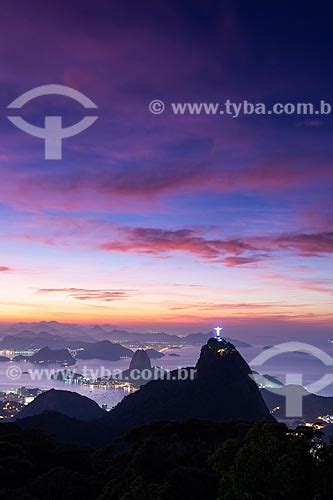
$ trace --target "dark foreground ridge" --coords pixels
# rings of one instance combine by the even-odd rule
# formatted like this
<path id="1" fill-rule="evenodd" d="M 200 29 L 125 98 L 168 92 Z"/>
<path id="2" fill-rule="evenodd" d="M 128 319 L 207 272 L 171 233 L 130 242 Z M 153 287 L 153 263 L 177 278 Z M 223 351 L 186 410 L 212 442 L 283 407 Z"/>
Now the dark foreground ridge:
<path id="1" fill-rule="evenodd" d="M 333 486 L 333 477 L 331 473 L 333 462 L 333 448 L 321 442 L 311 429 L 299 428 L 295 431 L 290 431 L 282 424 L 262 422 L 236 422 L 222 423 L 202 421 L 196 421 L 156 423 L 136 429 L 114 441 L 111 446 L 97 450 L 54 443 L 37 431 L 23 429 L 11 423 L 0 425 L 1 456 L 0 478 L 0 498 L 11 500 L 72 500 L 76 499 L 119 500 L 217 500 L 259 499 L 272 500 L 328 500 L 332 498 Z M 316 453 L 311 452 L 316 442 L 318 446 Z"/>
<path id="2" fill-rule="evenodd" d="M 108 443 L 114 438 L 135 427 L 157 421 L 196 419 L 205 419 L 214 421 L 243 420 L 259 420 L 274 421 L 264 401 L 256 384 L 250 377 L 251 370 L 234 346 L 228 342 L 211 338 L 202 349 L 197 365 L 194 379 L 178 380 L 159 380 L 150 382 L 134 393 L 126 397 L 110 413 L 106 413 L 102 418 L 89 422 L 84 433 L 84 422 L 79 426 L 67 418 L 67 425 L 57 424 L 57 420 L 64 419 L 58 415 L 63 411 L 55 404 L 44 409 L 58 413 L 41 413 L 45 410 L 38 405 L 39 396 L 35 401 L 33 417 L 20 420 L 20 425 L 27 427 L 37 427 L 55 435 L 59 441 L 100 446 Z M 171 375 L 176 378 L 179 375 L 176 370 Z M 184 372 L 190 374 L 193 370 L 188 369 Z M 73 397 L 73 407 L 76 404 Z M 25 411 L 29 411 L 30 404 Z"/>

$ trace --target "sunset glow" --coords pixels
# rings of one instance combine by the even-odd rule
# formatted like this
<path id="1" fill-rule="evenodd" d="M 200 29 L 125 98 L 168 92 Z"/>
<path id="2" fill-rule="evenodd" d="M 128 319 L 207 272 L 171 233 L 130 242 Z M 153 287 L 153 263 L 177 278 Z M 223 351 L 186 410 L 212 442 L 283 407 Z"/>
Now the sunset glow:
<path id="1" fill-rule="evenodd" d="M 279 29 L 273 20 L 253 33 L 250 28 L 256 21 L 249 12 L 229 7 L 206 20 L 204 1 L 201 13 L 186 12 L 176 3 L 155 6 L 155 22 L 138 5 L 130 9 L 112 1 L 115 24 L 103 23 L 103 11 L 111 2 L 99 2 L 99 9 L 76 9 L 76 2 L 66 6 L 66 17 L 61 7 L 37 1 L 33 6 L 27 3 L 12 18 L 10 2 L 4 2 L 0 49 L 1 57 L 0 226 L 1 232 L 0 277 L 1 322 L 51 320 L 81 323 L 107 323 L 124 328 L 191 332 L 214 327 L 222 317 L 225 324 L 268 329 L 282 323 L 287 333 L 296 324 L 317 332 L 332 325 L 332 179 L 332 140 L 330 118 L 315 120 L 297 116 L 267 117 L 174 116 L 169 110 L 156 117 L 147 110 L 150 100 L 159 98 L 165 101 L 220 101 L 224 99 L 263 101 L 291 101 L 309 96 L 316 102 L 329 93 L 314 60 L 310 77 L 307 66 L 294 66 L 282 43 L 266 47 L 269 32 Z M 98 121 L 82 134 L 65 141 L 62 161 L 44 161 L 42 141 L 17 129 L 6 118 L 6 106 L 26 90 L 49 83 L 68 85 L 88 95 L 98 106 Z M 48 96 L 27 104 L 22 115 L 40 126 L 46 113 L 61 114 L 68 126 L 84 116 L 84 111 L 64 97 Z M 300 36 L 296 26 L 280 35 L 292 41 Z M 19 59 L 13 56 L 17 44 L 27 47 Z M 175 23 L 162 23 L 171 15 Z M 43 21 L 52 18 L 52 29 Z M 303 95 L 296 95 L 301 84 Z M 288 86 L 283 80 L 288 72 Z"/>

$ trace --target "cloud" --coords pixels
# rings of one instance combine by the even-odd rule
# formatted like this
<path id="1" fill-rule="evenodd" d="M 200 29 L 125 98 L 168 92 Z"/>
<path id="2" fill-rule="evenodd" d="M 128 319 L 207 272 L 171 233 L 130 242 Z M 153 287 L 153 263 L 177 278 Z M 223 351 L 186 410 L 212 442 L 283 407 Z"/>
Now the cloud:
<path id="1" fill-rule="evenodd" d="M 119 230 L 123 237 L 119 240 L 115 240 L 101 244 L 100 249 L 112 252 L 131 252 L 158 255 L 179 251 L 189 253 L 206 260 L 214 261 L 218 261 L 225 255 L 239 256 L 257 250 L 249 244 L 235 239 L 207 239 L 198 232 L 191 229 L 167 230 L 156 228 L 138 228 L 123 228 Z M 248 263 L 252 260 L 250 256 L 242 258 L 247 259 Z M 235 262 L 229 263 L 226 260 L 226 265 L 236 265 Z M 259 257 L 252 257 L 257 261 Z"/>
<path id="2" fill-rule="evenodd" d="M 111 302 L 128 298 L 131 294 L 132 290 L 119 290 L 97 289 L 73 288 L 44 288 L 38 290 L 38 293 L 44 294 L 55 293 L 63 293 L 78 300 L 85 301 L 94 300 L 107 302 Z"/>
<path id="3" fill-rule="evenodd" d="M 19 238 L 28 241 L 35 241 L 56 247 L 84 249 L 95 248 L 109 252 L 144 254 L 166 257 L 177 252 L 181 252 L 193 255 L 203 260 L 224 264 L 229 267 L 246 267 L 258 265 L 283 252 L 287 252 L 302 257 L 320 257 L 331 254 L 333 250 L 333 233 L 328 231 L 316 232 L 293 232 L 263 236 L 259 235 L 222 238 L 212 238 L 207 236 L 206 229 L 192 228 L 165 229 L 160 227 L 137 227 L 121 226 L 111 221 L 102 219 L 83 219 L 76 217 L 66 217 L 61 216 L 35 216 L 25 221 L 25 226 L 19 235 L 7 235 L 7 238 Z M 209 228 L 217 232 L 218 227 Z"/>
<path id="4" fill-rule="evenodd" d="M 288 233 L 279 235 L 252 237 L 247 239 L 248 243 L 259 248 L 263 251 L 270 252 L 281 250 L 285 250 L 293 253 L 299 256 L 306 257 L 322 256 L 333 253 L 333 232 L 319 232 L 317 233 Z"/>
<path id="5" fill-rule="evenodd" d="M 275 240 L 278 246 L 283 249 L 287 249 L 293 251 L 299 255 L 306 256 L 315 256 L 327 253 L 333 253 L 333 232 L 321 232 L 323 233 L 311 234 L 300 234 L 284 235 L 279 237 Z"/>
<path id="6" fill-rule="evenodd" d="M 333 253 L 333 233 L 328 231 L 312 232 L 294 232 L 263 235 L 240 236 L 236 237 L 208 237 L 207 232 L 213 230 L 215 234 L 219 230 L 218 226 L 203 228 L 184 227 L 173 229 L 167 229 L 160 227 L 121 226 L 111 220 L 58 215 L 54 216 L 35 216 L 24 219 L 24 225 L 21 229 L 18 223 L 15 227 L 16 234 L 6 234 L 6 239 L 21 239 L 60 248 L 97 249 L 114 253 L 124 253 L 143 254 L 166 258 L 178 252 L 187 253 L 208 262 L 220 263 L 230 267 L 255 267 L 277 256 L 283 258 L 283 254 L 287 253 L 307 258 L 316 257 L 324 257 Z"/>
<path id="7" fill-rule="evenodd" d="M 251 266 L 256 263 L 260 262 L 266 258 L 268 258 L 268 254 L 262 254 L 258 255 L 254 255 L 245 257 L 246 256 L 231 256 L 223 258 L 222 262 L 228 267 Z"/>
<path id="8" fill-rule="evenodd" d="M 100 244 L 99 248 L 111 252 L 130 252 L 160 255 L 180 251 L 192 254 L 205 260 L 219 262 L 231 267 L 252 265 L 266 260 L 280 250 L 285 250 L 304 257 L 321 256 L 333 252 L 333 233 L 301 234 L 286 234 L 274 236 L 240 238 L 236 239 L 208 239 L 198 231 L 190 229 L 167 230 L 156 228 L 120 228 L 121 238 Z"/>
<path id="9" fill-rule="evenodd" d="M 13 270 L 13 269 L 7 266 L 0 266 L 0 272 L 8 272 Z"/>

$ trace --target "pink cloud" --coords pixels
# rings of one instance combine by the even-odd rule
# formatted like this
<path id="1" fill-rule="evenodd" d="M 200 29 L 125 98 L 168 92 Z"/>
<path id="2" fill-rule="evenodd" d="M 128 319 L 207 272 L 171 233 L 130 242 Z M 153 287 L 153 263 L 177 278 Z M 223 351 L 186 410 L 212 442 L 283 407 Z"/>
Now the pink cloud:
<path id="1" fill-rule="evenodd" d="M 78 217 L 48 216 L 35 216 L 24 220 L 23 228 L 18 228 L 11 234 L 6 235 L 7 239 L 23 239 L 27 241 L 36 241 L 46 245 L 65 248 L 89 249 L 94 248 L 109 252 L 144 254 L 166 257 L 177 252 L 187 253 L 206 261 L 221 263 L 229 267 L 242 267 L 255 266 L 285 252 L 303 257 L 322 257 L 333 253 L 333 233 L 328 232 L 308 233 L 291 233 L 262 236 L 222 237 L 207 237 L 207 230 L 190 228 L 166 229 L 155 227 L 139 227 L 121 226 L 108 220 L 90 219 L 82 219 Z"/>
<path id="2" fill-rule="evenodd" d="M 244 242 L 236 240 L 207 239 L 194 230 L 187 229 L 173 230 L 167 230 L 155 228 L 120 228 L 121 239 L 100 244 L 100 249 L 113 252 L 130 252 L 161 255 L 177 251 L 189 253 L 206 260 L 217 261 L 224 255 L 231 254 L 236 256 L 255 249 L 248 244 Z"/>
<path id="3" fill-rule="evenodd" d="M 118 300 L 125 299 L 132 295 L 132 290 L 118 290 L 96 289 L 74 288 L 44 288 L 38 290 L 38 293 L 44 294 L 59 293 L 63 293 L 71 297 L 81 301 L 96 300 L 98 301 L 111 302 Z"/>
<path id="4" fill-rule="evenodd" d="M 270 237 L 265 237 L 251 238 L 250 240 L 253 245 L 257 245 L 263 249 L 268 251 L 271 250 L 273 251 L 278 249 L 291 251 L 300 256 L 316 256 L 333 253 L 333 232 L 321 232 L 323 233 L 297 234 L 286 234 Z"/>
<path id="5" fill-rule="evenodd" d="M 282 249 L 303 257 L 320 256 L 333 252 L 333 233 L 303 234 L 290 234 L 274 236 L 231 239 L 208 239 L 197 231 L 187 229 L 175 230 L 166 230 L 154 228 L 120 228 L 120 239 L 107 242 L 99 245 L 101 249 L 112 252 L 129 252 L 161 255 L 172 252 L 179 251 L 189 253 L 208 261 L 221 262 L 227 266 L 232 267 L 251 265 L 261 262 Z"/>

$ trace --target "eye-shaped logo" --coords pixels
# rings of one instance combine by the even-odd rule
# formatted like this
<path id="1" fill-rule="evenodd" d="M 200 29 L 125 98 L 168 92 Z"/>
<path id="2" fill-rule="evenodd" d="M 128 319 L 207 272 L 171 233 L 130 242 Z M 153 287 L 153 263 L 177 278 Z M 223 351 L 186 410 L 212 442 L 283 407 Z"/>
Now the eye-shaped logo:
<path id="1" fill-rule="evenodd" d="M 301 417 L 303 414 L 303 398 L 311 394 L 317 394 L 323 389 L 329 386 L 333 381 L 333 373 L 327 373 L 318 380 L 306 386 L 306 390 L 303 389 L 303 374 L 299 373 L 286 373 L 286 385 L 281 388 L 265 387 L 268 391 L 285 397 L 286 409 L 286 417 Z M 325 365 L 330 367 L 333 366 L 333 358 L 323 350 L 309 344 L 298 342 L 286 342 L 269 348 L 254 358 L 250 363 L 251 368 L 264 365 L 264 363 L 277 355 L 289 353 L 305 353 L 311 355 L 321 361 Z M 260 385 L 264 376 L 257 374 L 250 374 L 250 377 L 256 381 Z"/>
<path id="2" fill-rule="evenodd" d="M 33 136 L 44 139 L 45 143 L 45 159 L 58 160 L 62 158 L 62 140 L 76 135 L 85 130 L 97 120 L 98 116 L 85 117 L 74 125 L 62 129 L 62 116 L 45 116 L 45 128 L 38 127 L 29 123 L 20 117 L 12 116 L 8 116 L 8 119 L 17 127 L 21 130 Z M 35 88 L 23 94 L 6 107 L 9 109 L 20 109 L 28 102 L 38 97 L 53 94 L 69 97 L 78 102 L 86 109 L 97 109 L 96 104 L 83 94 L 69 87 L 55 84 L 51 84 Z"/>

